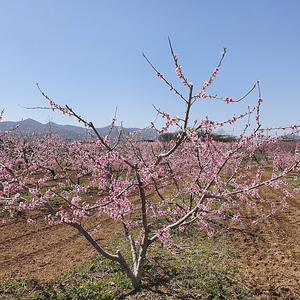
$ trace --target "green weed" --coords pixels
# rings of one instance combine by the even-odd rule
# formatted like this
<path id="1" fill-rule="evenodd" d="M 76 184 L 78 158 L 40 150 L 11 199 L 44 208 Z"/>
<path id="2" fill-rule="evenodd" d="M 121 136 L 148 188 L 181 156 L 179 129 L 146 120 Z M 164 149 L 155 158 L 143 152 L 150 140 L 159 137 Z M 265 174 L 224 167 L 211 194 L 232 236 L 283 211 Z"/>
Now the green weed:
<path id="1" fill-rule="evenodd" d="M 144 272 L 142 284 L 139 291 L 135 291 L 125 273 L 117 263 L 109 261 L 97 255 L 78 267 L 72 269 L 64 279 L 59 279 L 48 282 L 39 283 L 32 280 L 13 280 L 0 283 L 0 299 L 30 299 L 34 300 L 53 299 L 69 300 L 106 299 L 126 299 L 128 295 L 134 299 L 241 299 L 247 300 L 254 299 L 251 292 L 241 281 L 243 270 L 238 262 L 238 256 L 230 240 L 230 234 L 225 233 L 208 241 L 206 236 L 195 227 L 191 226 L 188 230 L 174 235 L 174 245 L 160 247 L 159 243 L 151 245 L 144 266 Z M 113 242 L 111 247 L 117 246 L 121 251 L 125 249 L 124 237 L 118 237 Z M 126 259 L 131 258 L 128 253 Z"/>

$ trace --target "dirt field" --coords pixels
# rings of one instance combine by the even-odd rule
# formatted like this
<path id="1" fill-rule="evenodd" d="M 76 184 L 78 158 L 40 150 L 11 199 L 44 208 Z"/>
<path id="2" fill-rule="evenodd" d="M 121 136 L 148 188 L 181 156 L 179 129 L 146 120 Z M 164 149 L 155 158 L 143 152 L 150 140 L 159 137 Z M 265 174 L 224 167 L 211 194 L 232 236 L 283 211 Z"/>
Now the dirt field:
<path id="1" fill-rule="evenodd" d="M 270 295 L 274 299 L 300 299 L 300 199 L 293 199 L 288 201 L 289 207 L 283 212 L 279 212 L 260 224 L 244 228 L 237 227 L 232 229 L 232 237 L 240 256 L 240 262 L 244 270 L 244 280 L 248 286 L 259 299 L 269 299 Z M 73 228 L 65 226 L 50 227 L 42 222 L 37 225 L 27 224 L 25 216 L 20 216 L 14 223 L 0 224 L 0 278 L 32 278 L 38 280 L 48 280 L 62 276 L 75 264 L 79 264 L 97 253 Z M 99 231 L 98 237 L 102 245 L 109 239 L 119 233 L 115 224 L 107 220 L 108 227 Z M 266 187 L 265 191 L 269 198 L 278 199 L 278 193 Z M 243 214 L 250 218 L 253 210 L 245 208 Z"/>
<path id="2" fill-rule="evenodd" d="M 92 246 L 90 246 L 84 237 L 78 233 L 76 229 L 64 225 L 50 226 L 41 221 L 35 225 L 30 224 L 26 222 L 27 217 L 25 215 L 20 217 L 16 221 L 0 225 L 0 278 L 32 278 L 39 281 L 50 280 L 57 277 L 61 277 L 65 273 L 73 266 L 83 262 L 97 253 Z M 102 245 L 113 236 L 117 235 L 117 226 L 108 218 L 105 223 L 109 226 L 104 229 L 100 228 L 97 237 L 98 242 Z M 95 220 L 86 228 L 95 228 Z M 31 217 L 36 217 L 37 213 Z"/>
<path id="3" fill-rule="evenodd" d="M 257 225 L 248 227 L 244 229 L 238 229 L 234 230 L 233 237 L 240 256 L 241 263 L 245 269 L 245 279 L 249 287 L 259 296 L 272 296 L 272 299 L 300 299 L 300 200 L 298 194 L 298 198 L 288 201 L 289 205 L 284 211 L 280 211 L 263 222 Z M 278 192 L 264 186 L 265 193 L 268 193 L 268 197 L 274 199 L 278 199 Z M 249 210 L 244 212 L 249 216 L 254 212 Z"/>

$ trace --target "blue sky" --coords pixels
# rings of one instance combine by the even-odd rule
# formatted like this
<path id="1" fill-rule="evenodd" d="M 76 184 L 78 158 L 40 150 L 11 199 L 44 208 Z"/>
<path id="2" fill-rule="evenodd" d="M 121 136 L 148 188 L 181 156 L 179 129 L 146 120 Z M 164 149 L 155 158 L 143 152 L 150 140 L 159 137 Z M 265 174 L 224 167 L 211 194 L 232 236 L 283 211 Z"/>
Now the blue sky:
<path id="1" fill-rule="evenodd" d="M 41 95 L 36 86 L 37 81 L 45 93 L 60 105 L 68 104 L 79 114 L 99 127 L 108 126 L 118 106 L 118 124 L 122 120 L 125 127 L 146 127 L 156 116 L 152 104 L 174 115 L 184 116 L 184 105 L 155 74 L 142 56 L 144 52 L 158 70 L 174 85 L 187 95 L 188 91 L 177 77 L 168 45 L 168 35 L 171 39 L 174 50 L 178 54 L 179 62 L 183 67 L 183 72 L 194 85 L 196 91 L 200 89 L 218 63 L 223 47 L 227 47 L 227 54 L 217 78 L 208 93 L 238 98 L 248 91 L 256 80 L 260 79 L 263 102 L 261 115 L 262 125 L 268 127 L 281 125 L 300 124 L 299 72 L 300 26 L 300 0 L 203 1 L 199 0 L 176 1 L 158 0 L 147 1 L 137 0 L 130 1 L 72 0 L 9 0 L 0 0 L 0 108 L 6 109 L 3 120 L 15 121 L 30 118 L 45 123 L 50 120 L 60 124 L 79 124 L 76 120 L 51 111 L 27 110 L 21 107 L 46 106 L 47 102 Z M 223 121 L 234 115 L 245 112 L 248 104 L 255 105 L 258 92 L 254 92 L 244 102 L 230 105 L 213 100 L 201 100 L 194 108 L 191 119 L 201 119 L 207 116 L 214 120 Z M 243 122 L 234 126 L 236 131 L 243 127 Z"/>

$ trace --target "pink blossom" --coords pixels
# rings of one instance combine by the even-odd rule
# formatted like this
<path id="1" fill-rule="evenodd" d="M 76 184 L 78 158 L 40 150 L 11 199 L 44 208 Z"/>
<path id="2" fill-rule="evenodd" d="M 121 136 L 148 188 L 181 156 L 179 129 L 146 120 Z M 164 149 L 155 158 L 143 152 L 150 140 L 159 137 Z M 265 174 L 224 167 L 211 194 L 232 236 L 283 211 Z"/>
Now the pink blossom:
<path id="1" fill-rule="evenodd" d="M 27 222 L 31 224 L 36 224 L 36 221 L 32 219 L 28 219 Z"/>
<path id="2" fill-rule="evenodd" d="M 159 78 L 163 79 L 164 78 L 163 74 L 162 74 L 158 72 L 156 72 L 156 76 Z"/>
<path id="3" fill-rule="evenodd" d="M 182 71 L 182 67 L 181 66 L 177 66 L 179 67 L 176 67 L 175 71 L 177 74 L 181 72 Z"/>

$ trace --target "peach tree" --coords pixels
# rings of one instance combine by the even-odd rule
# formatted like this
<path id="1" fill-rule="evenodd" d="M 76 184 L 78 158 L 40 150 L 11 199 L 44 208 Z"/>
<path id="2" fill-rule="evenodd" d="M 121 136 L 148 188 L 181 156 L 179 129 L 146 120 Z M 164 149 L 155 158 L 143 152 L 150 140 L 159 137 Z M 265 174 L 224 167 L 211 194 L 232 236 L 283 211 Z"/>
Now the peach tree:
<path id="1" fill-rule="evenodd" d="M 222 52 L 220 62 L 198 91 L 194 92 L 194 85 L 188 81 L 169 40 L 170 49 L 177 76 L 186 90 L 186 94 L 182 93 L 157 70 L 143 53 L 144 57 L 156 74 L 185 105 L 185 112 L 172 117 L 167 111 L 156 109 L 158 116 L 163 118 L 165 125 L 159 129 L 154 122 L 149 125 L 160 134 L 168 133 L 171 128 L 176 128 L 176 133 L 170 141 L 160 141 L 148 142 L 141 139 L 138 131 L 125 136 L 119 126 L 117 138 L 112 138 L 111 134 L 101 136 L 92 122 L 88 121 L 69 106 L 61 106 L 43 92 L 38 85 L 39 90 L 49 103 L 49 108 L 78 119 L 86 129 L 89 135 L 88 140 L 72 140 L 62 139 L 51 133 L 39 138 L 33 135 L 17 136 L 14 131 L 1 132 L 0 143 L 1 158 L 0 165 L 0 216 L 3 223 L 9 221 L 21 211 L 48 208 L 44 220 L 52 225 L 63 226 L 70 226 L 78 230 L 98 253 L 108 259 L 119 263 L 130 279 L 134 288 L 139 288 L 142 278 L 144 264 L 149 246 L 156 242 L 170 244 L 173 233 L 177 230 L 184 231 L 186 227 L 197 224 L 200 230 L 205 231 L 210 239 L 216 234 L 216 223 L 223 222 L 228 227 L 233 222 L 245 226 L 257 223 L 287 206 L 287 199 L 300 190 L 292 187 L 286 179 L 288 174 L 300 171 L 299 164 L 300 158 L 295 144 L 291 151 L 276 151 L 282 145 L 280 136 L 265 135 L 260 122 L 260 111 L 262 103 L 259 81 L 255 83 L 248 93 L 240 99 L 235 100 L 230 97 L 219 97 L 208 94 L 207 90 L 217 76 L 227 49 Z M 257 101 L 252 107 L 248 106 L 242 114 L 222 120 L 212 120 L 207 117 L 196 121 L 190 120 L 195 103 L 209 99 L 225 102 L 229 105 L 242 100 L 254 90 L 258 91 Z M 105 215 L 119 223 L 130 246 L 132 259 L 128 262 L 119 250 L 114 253 L 108 252 L 94 236 L 100 226 L 106 228 Z M 232 125 L 238 120 L 246 120 L 244 130 L 240 136 L 228 142 L 215 140 L 213 132 L 225 125 Z M 265 185 L 280 190 L 283 196 L 275 202 L 260 192 L 260 188 Z M 243 221 L 239 208 L 243 205 L 247 205 L 258 212 L 255 218 L 247 223 Z M 98 216 L 99 224 L 92 231 L 85 228 L 85 221 L 94 216 Z M 299 126 L 293 124 L 291 134 L 298 134 Z M 116 118 L 112 119 L 110 134 L 115 127 Z M 272 172 L 265 172 L 267 164 Z M 27 219 L 31 223 L 36 223 L 36 219 Z M 250 119 L 254 122 L 255 126 L 250 126 Z"/>

